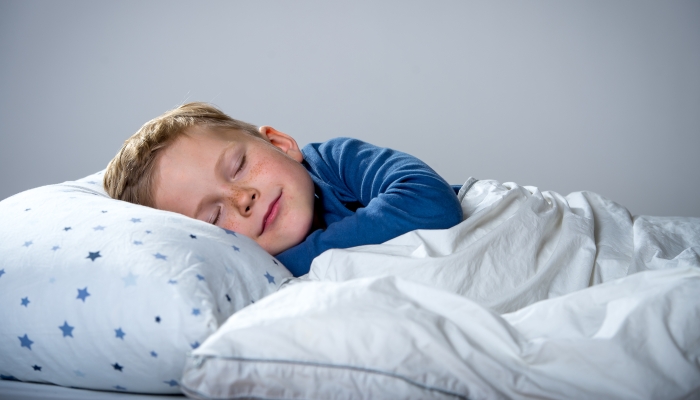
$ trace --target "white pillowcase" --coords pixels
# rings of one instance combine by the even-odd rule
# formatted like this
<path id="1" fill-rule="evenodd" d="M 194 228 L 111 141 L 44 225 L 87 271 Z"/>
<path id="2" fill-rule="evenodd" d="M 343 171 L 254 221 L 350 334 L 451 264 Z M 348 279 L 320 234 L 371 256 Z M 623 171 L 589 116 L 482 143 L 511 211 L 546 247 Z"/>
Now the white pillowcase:
<path id="1" fill-rule="evenodd" d="M 271 293 L 291 274 L 276 260 L 249 238 L 181 215 L 110 199 L 102 189 L 102 172 L 77 181 L 37 188 L 0 201 L 0 378 L 49 383 L 84 388 L 149 393 L 179 393 L 179 381 L 187 353 L 197 347 L 233 313 Z"/>

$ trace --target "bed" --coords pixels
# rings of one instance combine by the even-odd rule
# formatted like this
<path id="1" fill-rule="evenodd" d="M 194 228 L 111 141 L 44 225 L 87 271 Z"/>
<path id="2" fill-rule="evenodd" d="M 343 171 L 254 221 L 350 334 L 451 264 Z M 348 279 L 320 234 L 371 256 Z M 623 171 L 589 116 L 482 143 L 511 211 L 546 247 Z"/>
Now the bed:
<path id="1" fill-rule="evenodd" d="M 0 320 L 5 321 L 0 328 L 0 392 L 35 388 L 34 382 L 103 391 L 138 393 L 145 397 L 181 393 L 196 398 L 692 398 L 700 396 L 700 218 L 632 217 L 625 208 L 590 191 L 562 195 L 528 186 L 469 178 L 459 193 L 465 220 L 449 230 L 414 231 L 380 245 L 328 251 L 315 260 L 308 275 L 293 279 L 281 264 L 245 237 L 185 217 L 109 199 L 101 188 L 99 173 L 77 181 L 35 189 L 0 201 L 0 254 Z"/>

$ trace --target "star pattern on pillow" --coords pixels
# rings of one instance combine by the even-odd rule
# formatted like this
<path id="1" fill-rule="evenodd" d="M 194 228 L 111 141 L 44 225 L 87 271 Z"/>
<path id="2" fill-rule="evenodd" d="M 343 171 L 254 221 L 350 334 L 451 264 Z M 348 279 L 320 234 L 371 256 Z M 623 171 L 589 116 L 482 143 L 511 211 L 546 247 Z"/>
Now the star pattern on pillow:
<path id="1" fill-rule="evenodd" d="M 77 299 L 79 299 L 85 302 L 85 300 L 89 295 L 90 297 L 90 292 L 89 294 L 86 286 L 84 289 L 76 289 L 78 290 L 78 294 Z"/>
<path id="2" fill-rule="evenodd" d="M 72 333 L 74 328 L 67 323 L 67 321 L 64 321 L 64 324 L 58 328 L 62 331 L 63 337 L 73 337 Z"/>
<path id="3" fill-rule="evenodd" d="M 134 275 L 132 272 L 128 272 L 130 273 L 125 277 L 121 278 L 124 283 L 124 287 L 134 286 L 138 285 L 136 281 L 138 277 L 138 275 Z"/>
<path id="4" fill-rule="evenodd" d="M 20 341 L 21 347 L 25 347 L 29 349 L 30 350 L 32 350 L 31 347 L 34 342 L 31 340 L 29 338 L 27 334 L 23 334 L 25 335 L 21 337 L 18 337 Z"/>
<path id="5" fill-rule="evenodd" d="M 14 331 L 6 336 L 7 345 L 24 356 L 24 362 L 13 364 L 8 371 L 0 356 L 1 379 L 29 380 L 27 373 L 40 374 L 42 381 L 56 383 L 52 376 L 61 371 L 69 372 L 68 386 L 81 387 L 105 379 L 105 372 L 115 377 L 101 386 L 101 390 L 137 391 L 145 389 L 133 379 L 145 379 L 134 375 L 134 371 L 152 371 L 151 392 L 176 393 L 168 388 L 179 388 L 178 377 L 182 367 L 178 363 L 185 349 L 172 350 L 178 341 L 164 335 L 180 335 L 183 346 L 195 350 L 218 323 L 238 309 L 275 290 L 277 270 L 263 265 L 269 262 L 269 256 L 246 237 L 232 231 L 169 216 L 165 220 L 161 212 L 123 203 L 73 187 L 62 187 L 33 205 L 0 201 L 0 217 L 26 210 L 26 218 L 36 218 L 27 223 L 18 223 L 25 229 L 12 234 L 13 241 L 0 241 L 0 255 L 12 250 L 28 261 L 27 271 L 37 274 L 37 279 L 24 282 L 13 265 L 0 260 L 0 307 L 10 307 L 12 315 L 30 316 L 36 314 L 38 318 L 11 321 Z M 241 284 L 252 285 L 256 290 L 237 293 L 233 287 Z M 100 353 L 74 353 L 90 347 L 99 342 Z M 187 293 L 206 293 L 210 300 L 203 302 Z M 6 287 L 14 288 L 11 297 L 4 296 Z M 187 324 L 179 323 L 186 314 L 190 318 Z M 126 258 L 133 260 L 126 264 L 114 264 Z M 132 298 L 146 300 L 138 304 L 128 301 Z M 145 217 L 150 212 L 159 213 L 157 218 Z M 0 334 L 7 325 L 4 320 L 0 325 Z M 258 251 L 255 262 L 247 261 Z M 162 296 L 166 301 L 151 301 Z M 65 210 L 55 213 L 57 205 Z"/>

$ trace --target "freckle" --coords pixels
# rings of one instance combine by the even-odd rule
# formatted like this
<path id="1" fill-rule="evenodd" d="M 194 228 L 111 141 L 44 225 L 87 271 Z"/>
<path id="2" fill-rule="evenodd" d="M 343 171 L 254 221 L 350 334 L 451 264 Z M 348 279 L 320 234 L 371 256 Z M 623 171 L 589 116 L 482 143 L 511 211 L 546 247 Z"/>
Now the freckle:
<path id="1" fill-rule="evenodd" d="M 263 168 L 263 164 L 265 163 L 258 163 L 253 166 L 253 167 L 250 174 L 251 175 L 251 179 L 255 179 L 260 173 Z"/>
<path id="2" fill-rule="evenodd" d="M 229 203 L 231 206 L 232 207 L 236 207 L 236 204 L 235 199 L 239 197 L 238 196 L 240 192 L 240 190 L 235 187 L 231 187 L 230 191 L 230 195 L 228 197 Z"/>

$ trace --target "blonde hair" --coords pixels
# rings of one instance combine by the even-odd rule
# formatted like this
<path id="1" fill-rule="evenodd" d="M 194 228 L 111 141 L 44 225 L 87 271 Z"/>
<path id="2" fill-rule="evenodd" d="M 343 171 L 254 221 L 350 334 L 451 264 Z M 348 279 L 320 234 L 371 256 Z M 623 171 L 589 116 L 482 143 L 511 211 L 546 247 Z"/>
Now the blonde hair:
<path id="1" fill-rule="evenodd" d="M 195 126 L 203 126 L 239 130 L 257 137 L 262 137 L 255 125 L 233 119 L 215 107 L 206 103 L 198 102 L 192 102 L 177 107 L 146 123 L 133 135 L 125 141 L 121 149 L 108 165 L 103 178 L 103 185 L 108 194 L 113 198 L 137 204 L 154 207 L 153 190 L 155 167 L 157 157 L 160 152 L 188 129 Z"/>

